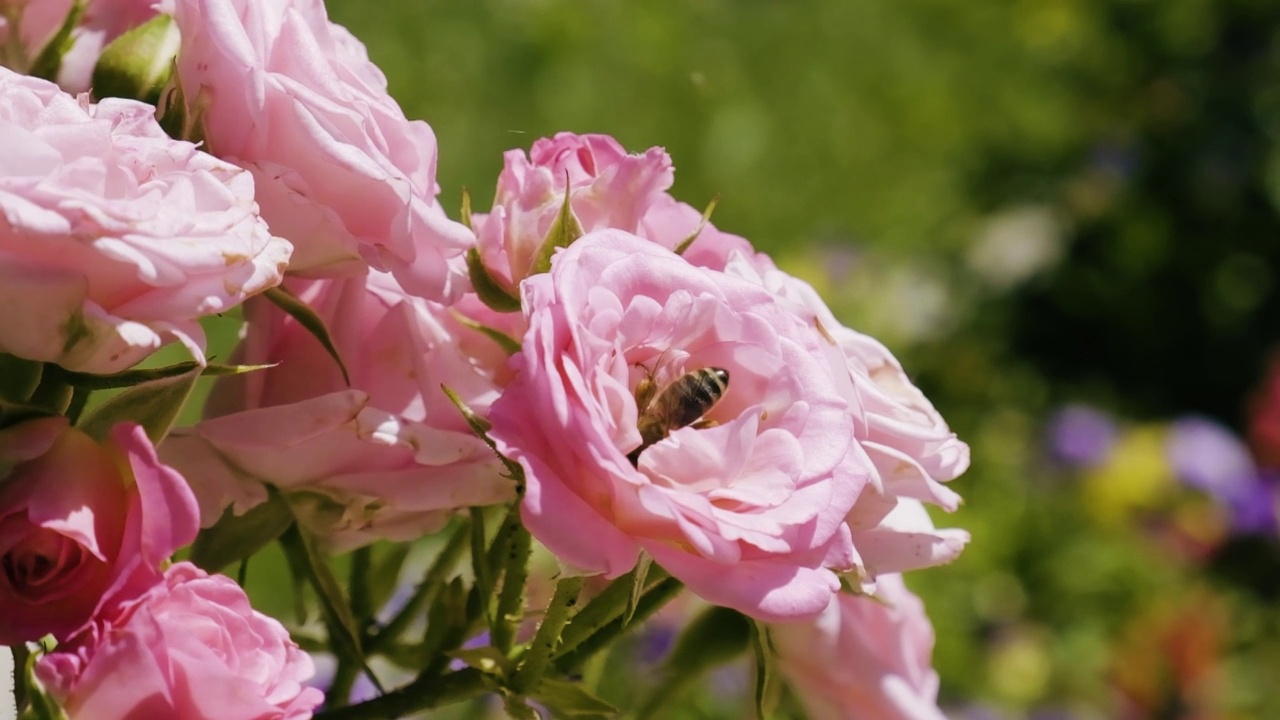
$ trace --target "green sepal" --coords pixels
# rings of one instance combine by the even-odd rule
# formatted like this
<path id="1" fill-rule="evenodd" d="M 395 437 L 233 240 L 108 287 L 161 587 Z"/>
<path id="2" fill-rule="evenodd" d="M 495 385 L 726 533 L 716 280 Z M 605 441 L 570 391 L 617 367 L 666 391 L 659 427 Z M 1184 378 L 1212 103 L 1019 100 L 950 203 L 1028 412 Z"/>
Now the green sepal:
<path id="1" fill-rule="evenodd" d="M 55 83 L 60 70 L 63 58 L 74 44 L 71 34 L 78 25 L 84 13 L 86 4 L 83 0 L 75 0 L 62 24 L 32 62 L 26 73 Z"/>
<path id="2" fill-rule="evenodd" d="M 622 623 L 624 627 L 629 624 L 635 613 L 644 590 L 649 571 L 652 565 L 652 558 L 649 553 L 642 550 L 634 570 L 629 574 L 632 580 L 630 591 L 626 608 L 622 616 Z"/>
<path id="3" fill-rule="evenodd" d="M 513 355 L 521 351 L 521 343 L 514 338 L 495 328 L 485 325 L 463 315 L 455 310 L 451 310 L 454 317 L 458 322 L 468 328 L 481 333 L 497 344 L 508 355 Z"/>
<path id="4" fill-rule="evenodd" d="M 34 668 L 40 653 L 31 652 L 27 654 L 19 675 L 15 667 L 15 681 L 22 683 L 23 695 L 28 703 L 24 718 L 30 717 L 36 720 L 68 720 L 68 715 L 61 707 L 45 690 L 35 678 Z"/>
<path id="5" fill-rule="evenodd" d="M 503 678 L 509 675 L 512 665 L 511 660 L 493 646 L 457 650 L 446 653 L 449 657 L 460 661 L 467 665 L 487 674 Z"/>
<path id="6" fill-rule="evenodd" d="M 474 232 L 473 220 L 472 215 L 471 199 L 468 188 L 462 187 L 462 194 L 460 212 L 460 222 L 466 227 Z"/>
<path id="7" fill-rule="evenodd" d="M 698 225 L 691 234 L 674 247 L 674 252 L 678 255 L 683 255 L 688 248 L 697 238 L 706 227 L 719 201 L 718 195 L 711 199 L 704 211 Z"/>
<path id="8" fill-rule="evenodd" d="M 756 718 L 763 720 L 771 716 L 781 696 L 781 687 L 773 667 L 773 661 L 776 657 L 767 626 L 757 621 L 751 621 L 751 643 L 753 654 L 753 671 L 754 686 L 753 699 Z"/>
<path id="9" fill-rule="evenodd" d="M 548 708 L 555 718 L 615 717 L 619 714 L 619 709 L 589 692 L 581 683 L 564 679 L 544 677 L 529 697 Z"/>
<path id="10" fill-rule="evenodd" d="M 276 367 L 276 364 L 247 365 L 232 365 L 210 364 L 202 366 L 194 360 L 157 368 L 137 368 L 110 375 L 101 375 L 64 371 L 66 382 L 76 388 L 88 390 L 98 390 L 130 387 L 154 380 L 160 380 L 185 374 L 201 367 L 201 376 L 226 376 L 249 373 Z"/>
<path id="11" fill-rule="evenodd" d="M 112 428 L 119 422 L 135 422 L 141 425 L 152 442 L 157 445 L 165 437 L 175 421 L 201 374 L 203 369 L 197 365 L 184 373 L 139 383 L 106 401 L 79 425 L 80 429 L 98 440 L 104 440 Z"/>
<path id="12" fill-rule="evenodd" d="M 138 100 L 152 104 L 158 103 L 163 90 L 173 74 L 174 63 L 180 43 L 179 31 L 173 17 L 167 14 L 159 14 L 147 22 L 125 32 L 106 46 L 94 67 L 92 77 L 92 87 L 95 98 L 119 97 Z"/>
<path id="13" fill-rule="evenodd" d="M 213 526 L 201 530 L 193 543 L 190 561 L 208 572 L 216 572 L 233 563 L 249 557 L 283 534 L 294 521 L 294 516 L 284 499 L 277 492 L 271 491 L 268 500 L 251 508 L 242 515 L 236 515 L 230 507 Z"/>
<path id="14" fill-rule="evenodd" d="M 289 315 L 305 329 L 310 332 L 337 364 L 340 370 L 345 383 L 349 387 L 351 383 L 347 368 L 343 362 L 324 322 L 314 310 L 281 285 L 267 290 L 262 294 L 279 308 Z"/>
<path id="15" fill-rule="evenodd" d="M 519 298 L 503 287 L 501 283 L 492 275 L 484 264 L 480 254 L 478 248 L 473 246 L 466 252 L 466 262 L 472 287 L 479 299 L 492 309 L 498 312 L 506 313 L 519 311 L 521 307 Z"/>
<path id="16" fill-rule="evenodd" d="M 537 274 L 549 271 L 552 257 L 558 248 L 566 248 L 584 234 L 583 227 L 571 208 L 571 191 L 569 185 L 568 174 L 566 170 L 566 188 L 563 202 L 560 210 L 553 224 L 534 258 L 530 274 Z"/>
<path id="17" fill-rule="evenodd" d="M 525 482 L 523 467 L 516 462 L 510 460 L 498 451 L 494 442 L 488 437 L 487 433 L 492 424 L 486 419 L 474 413 L 456 393 L 446 385 L 441 384 L 442 389 L 462 414 L 467 423 L 474 433 L 489 446 L 509 473 L 509 477 L 517 483 L 517 493 L 522 495 Z"/>

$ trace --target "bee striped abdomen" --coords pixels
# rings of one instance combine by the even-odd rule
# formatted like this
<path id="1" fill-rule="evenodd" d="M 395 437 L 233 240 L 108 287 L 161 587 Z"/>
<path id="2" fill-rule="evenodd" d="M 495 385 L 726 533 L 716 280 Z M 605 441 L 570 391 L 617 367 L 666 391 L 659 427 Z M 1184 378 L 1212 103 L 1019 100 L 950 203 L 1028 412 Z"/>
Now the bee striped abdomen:
<path id="1" fill-rule="evenodd" d="M 724 395 L 728 388 L 729 374 L 726 369 L 715 367 L 705 367 L 682 375 L 640 406 L 638 425 L 643 444 L 632 455 L 637 458 L 640 451 L 664 438 L 672 431 L 695 423 L 714 407 Z"/>

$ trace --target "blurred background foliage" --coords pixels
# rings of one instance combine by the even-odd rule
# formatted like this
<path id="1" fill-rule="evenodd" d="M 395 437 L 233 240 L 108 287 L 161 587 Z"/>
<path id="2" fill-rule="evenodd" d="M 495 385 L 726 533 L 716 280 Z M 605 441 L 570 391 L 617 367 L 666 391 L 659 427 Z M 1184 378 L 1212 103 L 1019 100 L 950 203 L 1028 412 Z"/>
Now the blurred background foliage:
<path id="1" fill-rule="evenodd" d="M 939 636 L 935 656 L 947 712 L 959 718 L 1280 718 L 1280 564 L 1266 433 L 1249 426 L 1253 389 L 1261 386 L 1280 327 L 1280 214 L 1280 3 L 1264 0 L 790 0 L 467 0 L 328 0 L 331 16 L 365 42 L 409 116 L 429 120 L 441 145 L 438 174 L 446 207 L 457 209 L 464 185 L 485 211 L 506 151 L 560 130 L 609 133 L 633 151 L 662 144 L 676 161 L 676 196 L 700 208 L 718 193 L 717 226 L 743 235 L 815 285 L 845 322 L 886 342 L 973 451 L 973 469 L 953 484 L 968 504 L 939 523 L 971 529 L 974 541 L 958 563 L 907 578 L 924 597 Z M 702 701 L 688 717 L 741 717 L 742 706 Z"/>

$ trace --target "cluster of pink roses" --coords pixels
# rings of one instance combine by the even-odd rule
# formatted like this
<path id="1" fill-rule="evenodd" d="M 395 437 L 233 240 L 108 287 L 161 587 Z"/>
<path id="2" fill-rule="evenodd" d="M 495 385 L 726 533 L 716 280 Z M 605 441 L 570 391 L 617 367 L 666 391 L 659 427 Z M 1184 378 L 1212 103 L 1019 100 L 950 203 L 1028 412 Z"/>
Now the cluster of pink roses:
<path id="1" fill-rule="evenodd" d="M 89 89 L 97 52 L 171 16 L 179 38 L 164 107 L 167 135 L 154 107 L 132 100 L 69 95 L 53 83 L 0 68 L 0 297 L 21 311 L 0 315 L 0 353 L 82 375 L 113 377 L 173 340 L 205 364 L 200 318 L 243 304 L 245 335 L 230 362 L 268 368 L 221 379 L 208 400 L 203 423 L 169 433 L 156 453 L 141 426 L 124 423 L 97 439 L 67 423 L 76 403 L 0 425 L 0 642 L 14 645 L 51 634 L 58 644 L 38 660 L 35 674 L 72 717 L 292 718 L 309 716 L 322 697 L 306 685 L 312 665 L 278 622 L 253 610 L 235 582 L 168 559 L 204 528 L 280 497 L 299 526 L 327 552 L 344 552 L 379 540 L 408 542 L 442 528 L 459 509 L 518 502 L 525 528 L 560 559 L 565 575 L 623 576 L 649 558 L 699 597 L 767 623 L 784 673 L 815 717 L 938 717 L 928 620 L 897 574 L 951 561 L 968 541 L 967 532 L 934 528 L 924 504 L 954 510 L 960 499 L 943 484 L 967 469 L 968 452 L 882 344 L 840 324 L 812 288 L 672 196 L 673 164 L 659 147 L 631 155 L 610 137 L 564 133 L 507 154 L 491 211 L 452 222 L 436 201 L 436 141 L 428 124 L 406 119 L 359 41 L 328 20 L 320 0 L 178 0 L 168 3 L 88 0 L 53 77 L 71 92 Z M 30 72 L 72 3 L 31 0 L 11 7 L 0 30 L 0 59 Z M 38 392 L 17 389 L 0 406 L 36 412 Z"/>

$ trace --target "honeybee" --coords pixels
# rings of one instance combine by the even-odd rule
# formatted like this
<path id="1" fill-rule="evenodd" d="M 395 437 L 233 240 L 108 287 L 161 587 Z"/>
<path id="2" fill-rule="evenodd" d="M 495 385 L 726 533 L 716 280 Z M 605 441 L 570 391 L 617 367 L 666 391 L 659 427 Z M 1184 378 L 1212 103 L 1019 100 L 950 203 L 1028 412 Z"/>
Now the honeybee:
<path id="1" fill-rule="evenodd" d="M 642 444 L 627 456 L 635 465 L 642 450 L 665 438 L 671 431 L 695 424 L 721 400 L 728 388 L 729 371 L 718 367 L 705 367 L 684 374 L 659 390 L 651 376 L 638 382 L 635 392 L 637 406 L 639 410 L 638 425 L 642 440 Z"/>

